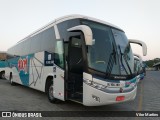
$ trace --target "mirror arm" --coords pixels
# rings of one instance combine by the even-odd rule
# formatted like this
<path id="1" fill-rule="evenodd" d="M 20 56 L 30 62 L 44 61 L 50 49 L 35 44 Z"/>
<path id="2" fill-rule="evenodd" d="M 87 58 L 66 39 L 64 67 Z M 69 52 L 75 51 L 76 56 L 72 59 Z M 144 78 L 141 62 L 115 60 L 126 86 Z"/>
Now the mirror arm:
<path id="1" fill-rule="evenodd" d="M 82 31 L 83 32 L 86 44 L 87 45 L 93 45 L 93 41 L 92 43 L 93 37 L 91 28 L 85 25 L 79 25 L 68 29 L 66 30 L 70 32 L 78 31 Z"/>
<path id="2" fill-rule="evenodd" d="M 128 39 L 130 44 L 131 43 L 137 44 L 141 46 L 142 46 L 143 56 L 146 56 L 147 54 L 147 45 L 142 41 L 134 39 Z"/>

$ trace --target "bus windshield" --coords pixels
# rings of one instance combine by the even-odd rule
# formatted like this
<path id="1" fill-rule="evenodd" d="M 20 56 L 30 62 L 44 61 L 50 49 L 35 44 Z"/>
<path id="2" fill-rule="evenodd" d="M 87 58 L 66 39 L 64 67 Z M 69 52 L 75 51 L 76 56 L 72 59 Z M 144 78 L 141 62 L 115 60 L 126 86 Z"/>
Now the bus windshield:
<path id="1" fill-rule="evenodd" d="M 107 75 L 118 75 L 116 76 L 125 75 L 132 75 L 132 74 L 134 70 L 134 60 L 131 48 L 126 36 L 124 32 L 110 27 L 109 26 L 94 22 L 85 20 L 84 21 L 83 19 L 82 24 L 89 26 L 91 29 L 93 34 L 93 38 L 95 42 L 95 44 L 91 46 L 88 46 L 87 50 L 88 64 L 89 68 L 105 73 Z"/>

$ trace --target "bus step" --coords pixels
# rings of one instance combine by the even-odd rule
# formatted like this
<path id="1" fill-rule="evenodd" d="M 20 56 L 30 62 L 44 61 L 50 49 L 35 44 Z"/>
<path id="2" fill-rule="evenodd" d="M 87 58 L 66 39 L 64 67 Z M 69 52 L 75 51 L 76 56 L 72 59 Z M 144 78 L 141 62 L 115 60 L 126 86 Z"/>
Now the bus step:
<path id="1" fill-rule="evenodd" d="M 82 98 L 83 94 L 78 92 L 71 94 L 71 98 L 78 98 L 76 99 L 81 98 Z"/>
<path id="2" fill-rule="evenodd" d="M 76 102 L 82 104 L 83 103 L 82 99 L 68 99 L 71 101 Z"/>

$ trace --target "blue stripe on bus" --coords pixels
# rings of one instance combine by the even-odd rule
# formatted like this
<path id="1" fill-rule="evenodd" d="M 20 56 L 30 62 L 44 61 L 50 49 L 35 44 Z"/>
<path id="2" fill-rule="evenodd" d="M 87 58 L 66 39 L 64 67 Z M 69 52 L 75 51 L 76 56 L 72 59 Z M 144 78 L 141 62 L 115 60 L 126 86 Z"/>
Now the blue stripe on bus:
<path id="1" fill-rule="evenodd" d="M 10 68 L 11 68 L 15 67 L 19 73 L 19 76 L 21 81 L 23 85 L 28 86 L 29 86 L 29 73 L 30 59 L 34 57 L 34 54 L 30 54 L 30 55 L 18 57 L 13 58 L 8 60 Z M 22 66 L 22 62 L 21 64 L 19 60 L 23 60 L 22 61 L 24 60 L 27 59 L 27 64 L 24 68 L 19 66 Z"/>

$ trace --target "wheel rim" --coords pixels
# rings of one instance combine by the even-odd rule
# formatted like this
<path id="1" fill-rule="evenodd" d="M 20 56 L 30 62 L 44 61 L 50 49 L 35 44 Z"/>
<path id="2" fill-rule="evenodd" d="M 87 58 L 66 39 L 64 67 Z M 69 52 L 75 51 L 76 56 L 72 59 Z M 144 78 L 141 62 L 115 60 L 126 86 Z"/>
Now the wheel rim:
<path id="1" fill-rule="evenodd" d="M 5 74 L 3 72 L 2 76 L 3 80 L 5 78 Z"/>
<path id="2" fill-rule="evenodd" d="M 54 98 L 53 94 L 54 88 L 53 90 L 53 85 L 54 84 L 50 85 L 49 90 L 49 97 L 52 101 Z"/>

